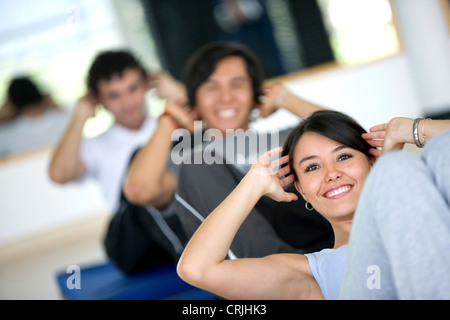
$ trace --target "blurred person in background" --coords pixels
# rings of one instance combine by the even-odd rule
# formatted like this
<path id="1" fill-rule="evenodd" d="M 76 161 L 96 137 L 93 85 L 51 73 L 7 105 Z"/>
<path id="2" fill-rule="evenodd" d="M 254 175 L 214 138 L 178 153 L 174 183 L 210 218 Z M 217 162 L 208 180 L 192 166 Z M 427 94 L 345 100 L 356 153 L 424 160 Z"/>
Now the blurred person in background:
<path id="1" fill-rule="evenodd" d="M 88 92 L 78 100 L 70 123 L 55 151 L 49 167 L 49 175 L 52 180 L 62 184 L 82 179 L 89 176 L 98 181 L 103 191 L 107 205 L 114 214 L 106 232 L 105 249 L 108 256 L 119 268 L 128 273 L 147 268 L 163 263 L 175 262 L 178 256 L 171 241 L 161 230 L 169 230 L 176 241 L 183 242 L 184 235 L 176 216 L 162 215 L 160 211 L 140 206 L 131 205 L 121 191 L 124 176 L 134 152 L 147 142 L 155 132 L 158 120 L 148 113 L 145 97 L 153 82 L 158 81 L 159 94 L 171 94 L 179 88 L 178 83 L 165 72 L 149 75 L 135 56 L 130 52 L 123 50 L 101 52 L 96 56 L 88 72 L 87 83 Z M 95 115 L 98 104 L 102 106 L 114 116 L 114 123 L 107 131 L 93 138 L 83 138 L 83 129 L 87 120 Z M 141 250 L 148 255 L 133 254 L 131 249 Z"/>
<path id="2" fill-rule="evenodd" d="M 0 119 L 0 156 L 7 156 L 44 146 L 55 144 L 62 135 L 69 119 L 69 113 L 59 108 L 49 94 L 44 94 L 30 77 L 24 76 L 15 78 L 11 81 L 7 91 L 7 100 L 1 110 Z"/>
<path id="3" fill-rule="evenodd" d="M 224 157 L 213 163 L 206 163 L 201 155 L 202 163 L 196 163 L 197 155 L 213 145 L 222 141 L 224 146 L 239 146 L 253 132 L 249 130 L 253 111 L 258 109 L 261 117 L 267 117 L 279 108 L 285 109 L 300 117 L 304 117 L 321 108 L 292 94 L 284 85 L 263 86 L 264 72 L 259 59 L 249 48 L 234 42 L 220 41 L 210 43 L 199 48 L 186 63 L 183 81 L 186 88 L 189 109 L 197 118 L 202 120 L 202 130 L 219 133 L 223 139 L 215 135 L 214 142 L 203 138 L 203 132 L 196 131 L 193 136 L 184 135 L 180 137 L 179 144 L 174 148 L 172 138 L 176 136 L 176 128 L 187 128 L 185 113 L 172 102 L 167 104 L 165 116 L 159 121 L 157 130 L 148 143 L 138 152 L 131 165 L 124 184 L 124 192 L 131 202 L 146 206 L 150 205 L 163 208 L 170 205 L 178 216 L 188 237 L 192 236 L 202 221 L 234 188 L 244 176 L 252 163 L 250 159 L 256 156 L 252 146 L 247 145 L 246 150 L 215 150 L 215 158 Z M 318 213 L 305 210 L 300 213 L 296 205 L 293 215 L 285 214 L 294 210 L 292 204 L 275 202 L 267 198 L 261 200 L 253 210 L 253 213 L 239 232 L 231 248 L 232 254 L 241 257 L 256 257 L 275 252 L 301 252 L 314 250 L 332 245 L 333 237 L 331 227 Z M 181 164 L 173 165 L 173 150 L 181 150 L 178 145 L 187 145 L 185 158 Z M 291 129 L 286 129 L 270 137 L 270 144 L 282 143 Z M 255 137 L 260 140 L 267 138 L 266 132 L 262 132 Z M 246 159 L 242 162 L 226 158 L 230 153 L 238 159 Z M 172 170 L 154 169 L 167 167 Z M 195 137 L 200 134 L 200 140 Z"/>

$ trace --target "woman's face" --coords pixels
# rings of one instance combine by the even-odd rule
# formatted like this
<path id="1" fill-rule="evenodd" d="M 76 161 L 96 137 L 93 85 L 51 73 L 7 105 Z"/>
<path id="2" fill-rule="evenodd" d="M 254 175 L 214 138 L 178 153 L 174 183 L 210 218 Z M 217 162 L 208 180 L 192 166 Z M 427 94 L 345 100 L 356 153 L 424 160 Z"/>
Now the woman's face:
<path id="1" fill-rule="evenodd" d="M 372 164 L 363 153 L 351 148 L 345 146 L 335 141 L 313 132 L 305 132 L 298 141 L 294 151 L 294 168 L 291 168 L 296 171 L 299 181 L 295 183 L 298 190 L 306 200 L 311 203 L 316 210 L 329 220 L 335 220 L 352 218 L 355 211 L 366 178 L 371 168 Z"/>

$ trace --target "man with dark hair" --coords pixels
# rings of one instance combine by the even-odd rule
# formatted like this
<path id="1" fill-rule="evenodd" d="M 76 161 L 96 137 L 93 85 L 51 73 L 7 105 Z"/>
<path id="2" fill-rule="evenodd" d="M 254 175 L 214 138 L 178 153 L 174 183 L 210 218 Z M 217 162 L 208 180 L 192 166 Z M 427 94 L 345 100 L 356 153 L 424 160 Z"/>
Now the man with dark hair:
<path id="1" fill-rule="evenodd" d="M 217 42 L 207 45 L 197 51 L 188 62 L 184 75 L 184 81 L 189 99 L 207 127 L 219 129 L 225 136 L 224 149 L 228 148 L 227 142 L 232 138 L 234 150 L 223 150 L 224 164 L 183 164 L 180 169 L 177 196 L 178 203 L 176 210 L 188 236 L 192 235 L 205 217 L 234 189 L 259 155 L 272 148 L 283 144 L 291 128 L 276 131 L 275 135 L 270 133 L 258 132 L 255 140 L 248 139 L 255 130 L 251 129 L 250 113 L 254 109 L 258 109 L 261 116 L 266 117 L 279 108 L 284 108 L 302 119 L 321 108 L 294 95 L 283 85 L 277 84 L 270 87 L 263 88 L 264 72 L 256 55 L 241 45 Z M 263 197 L 258 203 L 235 237 L 228 257 L 258 257 L 273 253 L 288 252 L 307 252 L 332 245 L 333 236 L 330 227 L 316 212 L 300 211 L 298 203 L 294 206 L 290 203 L 279 203 Z M 228 129 L 233 129 L 234 136 L 226 136 Z M 189 85 L 193 78 L 197 78 L 195 87 Z M 246 133 L 237 135 L 238 129 L 243 129 Z M 267 150 L 259 148 L 266 144 Z M 259 145 L 256 149 L 251 143 Z M 234 156 L 229 158 L 230 151 Z M 246 147 L 239 149 L 239 145 Z"/>
<path id="2" fill-rule="evenodd" d="M 154 166 L 163 167 L 174 158 L 172 143 L 173 132 L 178 126 L 185 127 L 185 115 L 172 103 L 167 104 L 165 116 L 160 120 L 155 134 L 149 142 L 141 149 L 131 165 L 124 187 L 124 192 L 131 201 L 144 205 L 172 205 L 174 210 L 179 217 L 188 236 L 192 235 L 205 217 L 235 188 L 257 156 L 251 152 L 254 146 L 245 144 L 245 140 L 251 136 L 250 119 L 252 110 L 257 108 L 263 117 L 270 115 L 278 108 L 283 108 L 302 118 L 321 108 L 299 98 L 292 94 L 282 85 L 275 85 L 269 88 L 262 88 L 264 74 L 258 58 L 244 46 L 228 42 L 214 42 L 200 48 L 187 62 L 183 80 L 186 87 L 189 106 L 202 121 L 202 129 L 215 135 L 214 139 L 204 139 L 199 148 L 195 148 L 183 158 L 175 173 L 168 171 L 155 175 Z M 294 207 L 287 203 L 277 203 L 268 199 L 262 199 L 243 225 L 231 247 L 230 257 L 256 257 L 278 252 L 305 252 L 312 251 L 332 245 L 333 237 L 330 226 L 316 213 L 298 211 L 298 204 Z M 267 137 L 272 145 L 282 144 L 290 130 L 283 130 L 277 135 Z M 214 144 L 223 146 L 215 149 L 213 163 L 205 161 L 205 151 Z M 259 145 L 260 140 L 267 138 L 264 134 L 258 134 L 255 140 L 249 141 Z M 160 193 L 165 193 L 167 202 L 157 204 L 154 199 L 161 199 Z M 192 163 L 192 159 L 202 159 L 200 164 Z"/>
<path id="3" fill-rule="evenodd" d="M 245 61 L 247 72 L 251 82 L 251 87 L 254 100 L 257 104 L 259 97 L 263 94 L 261 93 L 264 77 L 264 70 L 259 60 L 254 53 L 242 45 L 231 42 L 213 42 L 202 47 L 193 54 L 187 62 L 184 70 L 183 81 L 186 87 L 188 101 L 191 106 L 196 106 L 197 89 L 206 81 L 209 75 L 213 73 L 216 66 L 220 61 L 228 57 L 240 57 Z"/>
<path id="4" fill-rule="evenodd" d="M 105 51 L 96 57 L 89 70 L 87 80 L 88 93 L 79 100 L 73 113 L 72 120 L 54 153 L 49 169 L 50 178 L 57 183 L 66 183 L 90 176 L 98 181 L 103 191 L 107 205 L 114 214 L 108 228 L 105 240 L 105 248 L 109 258 L 113 260 L 119 268 L 126 272 L 130 273 L 163 263 L 176 261 L 179 250 L 173 246 L 184 239 L 176 239 L 178 235 L 183 238 L 184 234 L 171 229 L 181 230 L 178 220 L 175 216 L 162 216 L 160 211 L 140 206 L 133 206 L 122 194 L 122 185 L 125 173 L 135 151 L 147 142 L 154 133 L 157 126 L 157 119 L 148 114 L 145 101 L 145 95 L 149 86 L 147 73 L 138 60 L 129 51 Z M 114 116 L 114 124 L 102 134 L 92 138 L 83 138 L 83 128 L 87 120 L 95 115 L 95 108 L 99 103 Z M 132 254 L 141 249 L 142 254 Z M 166 74 L 164 81 L 169 81 Z"/>
<path id="5" fill-rule="evenodd" d="M 88 89 L 93 91 L 94 93 L 99 94 L 99 80 L 105 80 L 109 81 L 114 76 L 122 77 L 125 70 L 132 69 L 139 72 L 144 79 L 147 77 L 147 73 L 141 64 L 133 55 L 126 51 L 107 51 L 97 56 L 97 57 L 92 64 L 88 72 L 87 85 Z"/>
<path id="6" fill-rule="evenodd" d="M 79 100 L 75 108 L 71 122 L 55 151 L 49 169 L 51 179 L 58 183 L 65 183 L 79 179 L 86 175 L 92 176 L 98 180 L 103 190 L 108 207 L 113 211 L 117 209 L 120 197 L 121 183 L 132 152 L 147 141 L 151 136 L 156 127 L 156 119 L 148 115 L 145 105 L 145 94 L 147 90 L 147 83 L 146 74 L 142 66 L 128 51 L 107 51 L 98 55 L 93 62 L 88 74 L 88 93 Z M 82 136 L 84 126 L 87 120 L 95 115 L 95 109 L 99 103 L 115 117 L 113 126 L 97 137 L 86 139 Z"/>

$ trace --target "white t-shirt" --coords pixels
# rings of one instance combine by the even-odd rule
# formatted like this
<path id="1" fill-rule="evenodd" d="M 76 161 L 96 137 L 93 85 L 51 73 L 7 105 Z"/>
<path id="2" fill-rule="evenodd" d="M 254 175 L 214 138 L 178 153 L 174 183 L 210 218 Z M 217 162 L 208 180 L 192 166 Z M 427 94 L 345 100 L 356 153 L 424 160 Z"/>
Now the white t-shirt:
<path id="1" fill-rule="evenodd" d="M 98 181 L 102 188 L 105 198 L 107 204 L 114 213 L 117 208 L 119 203 L 122 185 L 125 174 L 129 164 L 130 158 L 134 151 L 147 143 L 153 134 L 157 126 L 157 119 L 148 115 L 140 130 L 132 130 L 117 124 L 115 124 L 105 132 L 95 138 L 83 139 L 80 151 L 80 156 L 87 169 L 87 175 L 92 177 Z"/>
<path id="2" fill-rule="evenodd" d="M 336 249 L 324 249 L 318 252 L 307 254 L 305 254 L 308 260 L 312 272 L 322 291 L 326 300 L 337 300 L 339 293 L 346 263 L 348 251 L 348 245 L 344 245 Z"/>

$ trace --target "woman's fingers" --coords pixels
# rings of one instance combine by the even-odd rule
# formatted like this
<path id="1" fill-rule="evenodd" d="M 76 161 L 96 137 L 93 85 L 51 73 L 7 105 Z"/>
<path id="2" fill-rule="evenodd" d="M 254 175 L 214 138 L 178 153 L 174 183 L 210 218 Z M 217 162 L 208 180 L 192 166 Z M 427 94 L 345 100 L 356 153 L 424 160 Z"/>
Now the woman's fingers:
<path id="1" fill-rule="evenodd" d="M 278 170 L 277 174 L 278 178 L 281 178 L 288 175 L 291 171 L 289 166 L 288 165 L 284 167 L 283 167 L 279 170 Z"/>
<path id="2" fill-rule="evenodd" d="M 271 164 L 275 161 L 277 161 L 280 159 L 275 160 L 271 162 L 271 157 L 278 154 L 282 151 L 283 148 L 282 147 L 278 147 L 268 151 L 259 158 L 258 157 L 257 163 L 263 166 L 264 167 L 269 167 L 273 168 L 275 167 Z"/>
<path id="3" fill-rule="evenodd" d="M 374 131 L 376 132 L 364 133 L 363 132 L 362 137 L 366 140 L 381 139 L 385 139 L 386 135 L 386 131 Z"/>
<path id="4" fill-rule="evenodd" d="M 382 147 L 384 142 L 384 140 L 367 140 L 367 143 L 373 147 Z"/>
<path id="5" fill-rule="evenodd" d="M 294 201 L 298 200 L 298 196 L 296 194 L 292 193 L 286 193 L 286 199 L 283 201 L 287 202 Z"/>
<path id="6" fill-rule="evenodd" d="M 291 172 L 290 166 L 287 164 L 289 160 L 289 154 L 271 161 L 270 159 L 274 156 L 282 152 L 283 148 L 281 147 L 277 147 L 267 152 L 256 161 L 260 169 L 255 168 L 259 174 L 268 175 L 274 175 L 280 182 L 281 187 L 283 188 L 290 184 L 294 182 L 294 178 Z"/>
<path id="7" fill-rule="evenodd" d="M 295 180 L 293 175 L 291 174 L 289 175 L 288 175 L 283 179 L 280 180 L 280 183 L 283 188 L 293 183 L 294 181 Z"/>
<path id="8" fill-rule="evenodd" d="M 383 151 L 381 150 L 375 149 L 371 149 L 370 148 L 369 153 L 372 155 L 376 157 L 381 157 L 383 153 Z"/>
<path id="9" fill-rule="evenodd" d="M 378 125 L 371 128 L 369 133 L 366 133 L 362 134 L 362 138 L 365 139 L 368 144 L 375 148 L 382 148 L 385 142 L 386 134 L 387 124 L 380 124 L 382 125 Z M 373 155 L 377 157 L 381 156 L 382 152 L 382 150 L 375 149 L 371 149 L 370 152 Z"/>
<path id="10" fill-rule="evenodd" d="M 385 131 L 387 130 L 388 124 L 389 123 L 382 123 L 384 124 L 377 125 L 370 128 L 370 132 Z"/>
<path id="11" fill-rule="evenodd" d="M 275 155 L 276 155 L 282 152 L 283 148 L 281 147 L 278 147 L 274 148 L 266 152 L 267 153 L 263 156 L 267 156 L 269 159 Z"/>
<path id="12" fill-rule="evenodd" d="M 271 167 L 274 169 L 283 165 L 284 164 L 288 163 L 289 159 L 289 155 L 287 155 L 280 158 L 276 159 L 272 161 L 271 162 Z"/>
<path id="13" fill-rule="evenodd" d="M 283 148 L 281 147 L 277 147 L 267 152 L 257 160 L 256 165 L 251 169 L 259 176 L 270 176 L 269 179 L 259 180 L 263 183 L 267 183 L 266 190 L 266 195 L 277 201 L 290 202 L 298 199 L 298 196 L 294 193 L 285 192 L 283 189 L 294 182 L 294 177 L 291 173 L 290 168 L 287 164 L 289 160 L 289 156 L 287 155 L 277 158 L 271 161 L 271 158 L 282 152 Z"/>

